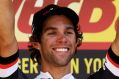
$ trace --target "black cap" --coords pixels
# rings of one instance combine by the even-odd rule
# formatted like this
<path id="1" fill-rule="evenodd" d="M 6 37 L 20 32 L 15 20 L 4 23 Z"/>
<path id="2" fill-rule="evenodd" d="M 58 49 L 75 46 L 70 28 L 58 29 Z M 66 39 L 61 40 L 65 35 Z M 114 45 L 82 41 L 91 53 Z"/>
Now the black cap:
<path id="1" fill-rule="evenodd" d="M 79 18 L 77 14 L 71 9 L 66 7 L 61 7 L 57 5 L 51 4 L 47 6 L 34 14 L 32 25 L 33 29 L 32 27 L 32 31 L 33 35 L 35 31 L 36 33 L 36 30 L 40 29 L 38 28 L 42 29 L 43 24 L 46 19 L 51 16 L 56 15 L 63 15 L 70 19 L 72 22 L 75 28 L 77 28 L 78 22 L 79 22 Z"/>

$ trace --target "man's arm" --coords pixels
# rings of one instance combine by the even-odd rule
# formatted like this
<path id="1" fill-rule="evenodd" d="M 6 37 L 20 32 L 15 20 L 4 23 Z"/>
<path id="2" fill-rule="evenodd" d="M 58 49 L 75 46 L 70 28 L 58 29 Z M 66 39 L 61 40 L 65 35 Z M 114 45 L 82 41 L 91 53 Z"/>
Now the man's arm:
<path id="1" fill-rule="evenodd" d="M 113 43 L 112 44 L 112 49 L 114 53 L 118 56 L 119 56 L 119 16 L 118 18 L 115 25 L 116 25 L 117 30 L 116 37 Z"/>
<path id="2" fill-rule="evenodd" d="M 117 28 L 116 36 L 114 41 L 112 43 L 111 47 L 109 49 L 107 54 L 106 55 L 106 63 L 105 61 L 104 66 L 95 73 L 89 76 L 88 79 L 110 79 L 108 78 L 113 79 L 119 79 L 119 18 L 118 18 L 115 25 Z"/>
<path id="3" fill-rule="evenodd" d="M 15 19 L 12 7 L 12 0 L 0 0 L 0 79 L 3 78 L 10 79 L 12 78 L 17 79 L 18 75 L 18 51 L 17 53 L 18 48 L 17 43 L 14 32 L 14 23 Z"/>
<path id="4" fill-rule="evenodd" d="M 105 65 L 108 69 L 110 71 L 116 76 L 119 78 L 119 16 L 116 21 L 115 25 L 117 29 L 116 30 L 116 35 L 115 39 L 112 43 L 111 47 L 108 51 L 107 55 L 106 56 L 106 60 Z"/>
<path id="5" fill-rule="evenodd" d="M 12 0 L 0 0 L 0 56 L 3 57 L 8 57 L 14 54 L 15 54 L 18 49 L 17 43 L 14 32 L 14 15 L 12 7 Z"/>

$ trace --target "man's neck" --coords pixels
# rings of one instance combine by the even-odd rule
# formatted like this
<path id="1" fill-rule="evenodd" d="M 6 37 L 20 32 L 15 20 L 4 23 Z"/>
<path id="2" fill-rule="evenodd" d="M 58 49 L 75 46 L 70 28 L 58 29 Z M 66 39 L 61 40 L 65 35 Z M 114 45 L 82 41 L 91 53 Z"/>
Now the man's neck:
<path id="1" fill-rule="evenodd" d="M 54 79 L 60 79 L 67 74 L 71 73 L 70 72 L 70 64 L 67 65 L 62 67 L 58 67 L 51 65 L 43 65 L 42 63 L 42 66 L 41 71 L 44 72 L 49 72 L 53 78 Z"/>

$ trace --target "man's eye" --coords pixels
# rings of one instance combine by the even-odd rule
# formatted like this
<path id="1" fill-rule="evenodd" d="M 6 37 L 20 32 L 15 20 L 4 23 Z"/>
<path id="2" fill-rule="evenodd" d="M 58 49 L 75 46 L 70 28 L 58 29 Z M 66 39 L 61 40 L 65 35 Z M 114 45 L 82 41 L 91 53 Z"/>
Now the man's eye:
<path id="1" fill-rule="evenodd" d="M 67 34 L 73 34 L 73 32 L 69 32 L 71 31 L 67 32 L 65 33 Z"/>
<path id="2" fill-rule="evenodd" d="M 56 35 L 56 32 L 49 32 L 48 35 Z"/>

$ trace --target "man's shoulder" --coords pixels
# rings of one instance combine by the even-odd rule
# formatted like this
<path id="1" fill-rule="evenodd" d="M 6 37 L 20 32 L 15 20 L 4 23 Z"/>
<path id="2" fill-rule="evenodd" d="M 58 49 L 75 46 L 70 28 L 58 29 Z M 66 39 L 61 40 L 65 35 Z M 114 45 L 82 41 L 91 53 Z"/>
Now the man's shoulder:
<path id="1" fill-rule="evenodd" d="M 28 77 L 18 68 L 13 74 L 8 77 L 4 78 L 0 78 L 1 79 L 28 79 Z"/>
<path id="2" fill-rule="evenodd" d="M 104 71 L 102 67 L 100 70 L 92 74 L 87 78 L 89 79 L 104 79 L 103 76 Z"/>
<path id="3" fill-rule="evenodd" d="M 22 70 L 18 68 L 18 79 L 28 79 L 28 77 L 21 71 Z"/>
<path id="4" fill-rule="evenodd" d="M 99 69 L 100 70 L 96 72 L 88 77 L 88 79 L 119 79 L 119 77 L 115 76 L 106 68 L 103 68 L 103 67 Z"/>

